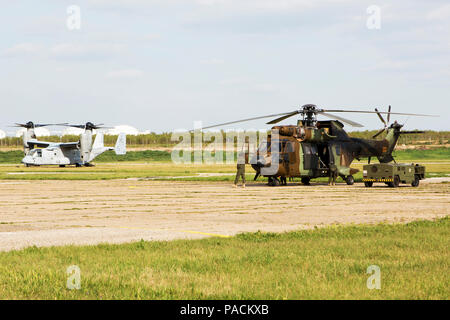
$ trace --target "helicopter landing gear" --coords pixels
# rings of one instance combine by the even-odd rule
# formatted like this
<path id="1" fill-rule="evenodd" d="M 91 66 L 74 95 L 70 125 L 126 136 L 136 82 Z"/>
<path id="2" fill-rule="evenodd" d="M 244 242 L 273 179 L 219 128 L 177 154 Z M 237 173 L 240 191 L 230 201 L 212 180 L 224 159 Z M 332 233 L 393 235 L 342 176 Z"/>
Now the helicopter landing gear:
<path id="1" fill-rule="evenodd" d="M 77 167 L 81 167 L 83 166 L 79 163 L 76 163 L 75 166 Z"/>
<path id="2" fill-rule="evenodd" d="M 301 179 L 302 184 L 306 185 L 310 185 L 310 178 L 306 177 L 302 178 Z"/>
<path id="3" fill-rule="evenodd" d="M 354 182 L 354 177 L 352 175 L 348 175 L 350 176 L 347 176 L 345 180 L 348 186 L 349 185 L 353 185 L 355 181 Z"/>
<path id="4" fill-rule="evenodd" d="M 279 186 L 280 184 L 280 180 L 279 182 L 278 178 L 274 177 L 269 177 L 268 181 L 268 185 L 271 186 Z"/>

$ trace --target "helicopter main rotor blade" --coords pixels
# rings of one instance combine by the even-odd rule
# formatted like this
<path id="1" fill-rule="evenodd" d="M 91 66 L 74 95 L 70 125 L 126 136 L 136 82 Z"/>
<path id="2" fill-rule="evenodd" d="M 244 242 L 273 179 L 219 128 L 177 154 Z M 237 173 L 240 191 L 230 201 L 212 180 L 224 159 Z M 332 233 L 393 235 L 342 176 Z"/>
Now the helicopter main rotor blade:
<path id="1" fill-rule="evenodd" d="M 318 113 L 332 119 L 339 120 L 350 125 L 350 126 L 357 127 L 364 127 L 362 124 L 346 119 L 335 115 L 323 112 L 320 112 Z"/>
<path id="2" fill-rule="evenodd" d="M 273 120 L 270 120 L 272 121 L 265 123 L 268 124 L 275 124 L 284 120 L 295 115 L 301 113 L 298 111 L 293 111 L 295 112 L 288 113 L 288 114 Z"/>
<path id="3" fill-rule="evenodd" d="M 376 107 L 375 110 L 378 116 L 383 123 L 386 128 L 387 124 L 386 122 Z M 389 120 L 388 121 L 389 123 Z"/>
<path id="4" fill-rule="evenodd" d="M 319 111 L 327 112 L 331 112 L 335 113 L 336 112 L 355 113 L 362 113 L 371 114 L 375 114 L 378 112 L 372 111 L 365 111 L 347 110 L 321 110 Z M 415 116 L 434 117 L 439 117 L 438 115 L 420 114 L 402 113 L 396 113 L 392 112 L 389 114 L 394 115 L 402 115 Z M 388 114 L 388 112 L 383 112 L 379 111 L 378 113 L 383 114 Z"/>
<path id="5" fill-rule="evenodd" d="M 206 129 L 223 126 L 233 124 L 238 123 L 255 120 L 267 118 L 275 117 L 277 116 L 290 114 L 293 112 L 288 112 L 290 113 L 285 113 L 275 114 L 250 118 L 240 120 L 232 121 L 214 125 L 201 128 L 202 129 Z M 191 131 L 193 131 L 192 129 Z"/>

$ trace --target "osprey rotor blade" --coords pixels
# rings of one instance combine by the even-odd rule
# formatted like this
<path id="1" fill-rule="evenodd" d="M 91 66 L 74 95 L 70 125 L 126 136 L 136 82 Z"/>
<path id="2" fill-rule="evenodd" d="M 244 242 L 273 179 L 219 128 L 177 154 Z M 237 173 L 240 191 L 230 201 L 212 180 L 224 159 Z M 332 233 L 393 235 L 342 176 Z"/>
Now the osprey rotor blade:
<path id="1" fill-rule="evenodd" d="M 320 114 L 327 117 L 332 119 L 339 120 L 350 125 L 350 126 L 357 127 L 364 127 L 362 124 L 346 119 L 335 115 L 323 112 L 319 112 L 319 114 Z"/>
<path id="2" fill-rule="evenodd" d="M 36 128 L 48 126 L 63 126 L 67 124 L 68 123 L 61 123 L 57 124 L 35 124 L 34 127 Z"/>
<path id="3" fill-rule="evenodd" d="M 54 124 L 34 124 L 34 123 L 30 121 L 24 124 L 16 123 L 15 122 L 15 126 L 18 127 L 29 128 L 27 129 L 36 128 L 50 126 L 62 126 L 67 124 L 68 123 Z"/>

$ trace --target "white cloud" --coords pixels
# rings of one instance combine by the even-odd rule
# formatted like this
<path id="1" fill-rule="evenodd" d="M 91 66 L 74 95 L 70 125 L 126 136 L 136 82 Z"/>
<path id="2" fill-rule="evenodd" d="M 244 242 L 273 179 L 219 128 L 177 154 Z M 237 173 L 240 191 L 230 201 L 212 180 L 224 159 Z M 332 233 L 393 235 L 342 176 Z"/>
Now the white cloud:
<path id="1" fill-rule="evenodd" d="M 106 75 L 108 78 L 115 79 L 129 79 L 138 78 L 142 76 L 143 75 L 143 71 L 138 69 L 124 69 L 120 70 L 117 70 L 108 72 Z"/>
<path id="2" fill-rule="evenodd" d="M 4 50 L 3 55 L 6 56 L 11 57 L 29 55 L 34 55 L 38 54 L 42 52 L 42 46 L 31 43 L 21 43 L 13 46 Z"/>
<path id="3" fill-rule="evenodd" d="M 157 40 L 161 38 L 161 35 L 159 34 L 148 34 L 144 36 L 144 40 L 150 41 Z"/>
<path id="4" fill-rule="evenodd" d="M 48 46 L 32 43 L 20 43 L 6 49 L 2 52 L 2 56 L 7 57 L 39 56 L 49 58 L 70 58 L 68 59 L 79 58 L 94 59 L 110 57 L 124 52 L 125 47 L 121 44 L 108 43 L 100 44 L 94 44 L 64 43 Z"/>
<path id="5" fill-rule="evenodd" d="M 204 64 L 217 65 L 223 64 L 226 62 L 223 59 L 213 58 L 209 59 L 205 59 L 200 62 Z"/>
<path id="6" fill-rule="evenodd" d="M 235 11 L 260 10 L 280 11 L 291 10 L 296 10 L 308 8 L 312 7 L 319 3 L 328 2 L 327 0 L 323 1 L 299 0 L 195 0 L 196 5 L 211 7 L 219 7 L 223 9 Z"/>
<path id="7" fill-rule="evenodd" d="M 124 49 L 123 45 L 119 44 L 86 44 L 66 43 L 63 43 L 52 46 L 49 50 L 50 56 L 61 58 L 94 58 L 105 57 L 121 53 Z"/>
<path id="8" fill-rule="evenodd" d="M 445 20 L 450 19 L 450 4 L 447 4 L 431 11 L 427 14 L 427 19 L 434 20 Z"/>

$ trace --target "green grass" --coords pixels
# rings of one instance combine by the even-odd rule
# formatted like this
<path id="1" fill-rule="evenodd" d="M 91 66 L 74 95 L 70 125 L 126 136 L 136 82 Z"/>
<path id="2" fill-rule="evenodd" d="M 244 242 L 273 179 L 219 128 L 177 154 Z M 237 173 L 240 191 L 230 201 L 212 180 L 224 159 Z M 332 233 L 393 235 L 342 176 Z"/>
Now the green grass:
<path id="1" fill-rule="evenodd" d="M 366 226 L 328 227 L 321 229 L 278 234 L 270 233 L 246 233 L 230 238 L 211 238 L 200 240 L 183 240 L 168 242 L 141 242 L 119 245 L 73 246 L 46 248 L 33 247 L 24 250 L 0 253 L 0 296 L 4 299 L 446 299 L 450 297 L 449 274 L 450 218 L 434 221 L 423 221 L 406 224 Z M 81 291 L 66 289 L 66 267 L 77 264 L 81 270 Z M 368 275 L 366 271 L 371 264 L 381 268 L 381 290 L 368 290 L 366 286 Z"/>
<path id="2" fill-rule="evenodd" d="M 73 168 L 75 167 L 60 168 L 55 166 L 33 167 L 27 168 L 22 165 L 0 165 L 0 180 L 104 180 L 117 179 L 136 178 L 140 179 L 151 178 L 157 180 L 164 180 L 169 179 L 173 180 L 196 181 L 232 181 L 236 172 L 236 164 L 230 164 L 177 165 L 170 162 L 150 162 L 146 163 L 130 162 L 117 162 L 115 163 L 99 163 L 94 167 Z M 450 164 L 432 161 L 423 164 L 426 166 L 427 177 L 444 177 L 450 175 Z M 251 183 L 255 174 L 253 169 L 248 165 L 246 171 L 246 178 Z M 362 170 L 364 163 L 353 162 L 352 167 Z M 355 181 L 362 181 L 362 173 L 359 172 L 355 177 Z M 313 179 L 313 181 L 326 182 L 329 178 Z M 264 178 L 259 178 L 257 184 L 268 180 Z M 198 174 L 209 174 L 214 174 L 210 176 L 198 176 Z M 299 183 L 299 177 L 294 180 Z M 339 177 L 338 181 L 342 181 Z M 421 163 L 420 161 L 413 161 Z"/>
<path id="3" fill-rule="evenodd" d="M 131 161 L 150 162 L 166 162 L 171 161 L 171 156 L 170 152 L 154 150 L 146 150 L 144 151 L 129 151 L 126 155 L 120 156 L 116 155 L 112 152 L 106 152 L 95 159 L 95 162 L 101 163 L 112 162 L 127 162 Z M 450 160 L 450 148 L 433 148 L 435 149 L 421 150 L 403 150 L 395 151 L 394 155 L 397 160 Z M 20 164 L 23 157 L 23 152 L 20 150 L 15 150 L 13 151 L 0 151 L 0 164 Z M 224 160 L 225 158 L 225 152 L 224 154 Z"/>
<path id="4" fill-rule="evenodd" d="M 24 156 L 24 152 L 19 150 L 15 150 L 11 151 L 0 151 L 0 163 L 5 164 L 20 164 Z"/>
<path id="5" fill-rule="evenodd" d="M 393 155 L 395 159 L 399 161 L 402 160 L 432 160 L 430 159 L 437 160 L 446 160 L 450 161 L 450 148 L 434 148 L 432 149 L 424 150 L 414 149 L 402 150 L 394 151 Z"/>
<path id="6" fill-rule="evenodd" d="M 117 156 L 111 152 L 102 155 L 96 159 L 96 166 L 79 168 L 72 167 L 60 168 L 56 166 L 33 167 L 27 168 L 19 162 L 23 153 L 19 151 L 0 152 L 0 179 L 19 180 L 101 180 L 135 178 L 167 179 L 191 181 L 233 181 L 236 170 L 235 164 L 204 164 L 200 165 L 190 164 L 184 164 L 178 165 L 171 162 L 170 153 L 163 151 L 153 151 L 149 150 L 129 152 L 126 156 Z M 427 177 L 444 177 L 450 175 L 450 165 L 446 160 L 450 149 L 435 149 L 418 152 L 414 150 L 399 151 L 398 162 L 408 162 L 423 163 L 426 167 Z M 251 167 L 247 165 L 247 180 L 252 181 L 255 173 Z M 361 170 L 366 162 L 353 161 L 352 167 Z M 362 182 L 362 173 L 355 174 L 355 181 Z M 214 176 L 198 177 L 198 173 L 214 173 Z M 314 181 L 325 182 L 328 178 L 314 179 Z M 267 181 L 260 178 L 257 182 Z M 412 156 L 417 156 L 417 159 L 411 159 Z"/>

